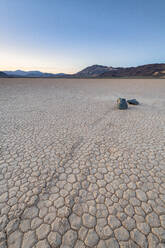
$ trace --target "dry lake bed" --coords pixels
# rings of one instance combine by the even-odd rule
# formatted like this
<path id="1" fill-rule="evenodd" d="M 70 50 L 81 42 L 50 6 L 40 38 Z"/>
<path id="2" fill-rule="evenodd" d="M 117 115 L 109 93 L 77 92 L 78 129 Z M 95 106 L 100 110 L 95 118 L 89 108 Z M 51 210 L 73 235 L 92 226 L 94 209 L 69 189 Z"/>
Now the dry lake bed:
<path id="1" fill-rule="evenodd" d="M 93 247 L 104 248 L 134 248 L 138 247 L 161 248 L 165 247 L 165 80 L 143 79 L 89 79 L 0 79 L 0 248 L 45 248 L 52 247 L 71 248 Z M 115 106 L 118 97 L 135 98 L 142 104 L 135 106 L 129 105 L 129 110 L 118 110 Z"/>

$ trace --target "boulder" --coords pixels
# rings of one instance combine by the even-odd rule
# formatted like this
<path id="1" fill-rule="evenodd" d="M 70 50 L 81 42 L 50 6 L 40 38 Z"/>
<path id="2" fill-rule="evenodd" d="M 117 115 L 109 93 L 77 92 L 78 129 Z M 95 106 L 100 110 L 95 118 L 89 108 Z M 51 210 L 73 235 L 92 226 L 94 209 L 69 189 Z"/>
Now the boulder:
<path id="1" fill-rule="evenodd" d="M 139 105 L 139 102 L 135 99 L 131 99 L 126 101 L 129 102 L 127 103 L 134 105 Z"/>
<path id="2" fill-rule="evenodd" d="M 128 105 L 126 99 L 122 98 L 118 98 L 117 101 L 117 108 L 121 110 L 127 109 L 128 107 Z"/>

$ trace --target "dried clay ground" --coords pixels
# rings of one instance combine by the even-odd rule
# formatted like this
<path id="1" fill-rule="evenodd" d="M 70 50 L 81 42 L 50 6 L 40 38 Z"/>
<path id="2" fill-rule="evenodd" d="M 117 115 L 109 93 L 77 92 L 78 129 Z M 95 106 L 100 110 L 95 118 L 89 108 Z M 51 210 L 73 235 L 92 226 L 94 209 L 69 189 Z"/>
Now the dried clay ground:
<path id="1" fill-rule="evenodd" d="M 0 248 L 25 248 L 72 247 L 79 248 L 83 247 L 114 248 L 134 248 L 138 247 L 161 248 L 165 247 L 165 80 L 141 79 L 92 80 L 80 79 L 0 79 Z M 128 110 L 116 110 L 115 104 L 118 97 L 135 98 L 142 103 L 138 106 L 129 106 Z"/>

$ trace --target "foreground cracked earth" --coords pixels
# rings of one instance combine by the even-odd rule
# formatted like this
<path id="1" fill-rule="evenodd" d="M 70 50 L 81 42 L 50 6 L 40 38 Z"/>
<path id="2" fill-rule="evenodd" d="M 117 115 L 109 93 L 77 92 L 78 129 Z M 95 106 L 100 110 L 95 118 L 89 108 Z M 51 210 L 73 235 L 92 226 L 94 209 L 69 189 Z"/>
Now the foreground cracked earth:
<path id="1" fill-rule="evenodd" d="M 114 248 L 134 248 L 138 247 L 161 248 L 165 247 L 165 117 L 164 102 L 165 87 L 164 80 L 146 80 L 144 84 L 142 80 L 81 80 L 15 79 L 0 79 L 0 248 L 25 248 L 72 247 L 79 248 L 83 247 Z M 120 111 L 114 108 L 114 103 L 119 96 L 124 97 L 137 97 L 143 104 L 133 107 L 126 111 Z"/>

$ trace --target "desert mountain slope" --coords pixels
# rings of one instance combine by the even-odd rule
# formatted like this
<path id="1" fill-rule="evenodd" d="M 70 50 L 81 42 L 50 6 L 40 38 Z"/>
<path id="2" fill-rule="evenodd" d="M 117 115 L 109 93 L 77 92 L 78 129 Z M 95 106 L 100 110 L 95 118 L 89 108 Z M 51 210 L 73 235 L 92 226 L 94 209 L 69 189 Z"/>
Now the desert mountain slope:
<path id="1" fill-rule="evenodd" d="M 116 68 L 116 70 L 107 71 L 101 74 L 100 73 L 100 77 L 104 78 L 109 77 L 161 77 L 165 75 L 165 64 L 147 64 L 149 65 L 144 65 L 136 67 L 118 68 Z"/>
<path id="2" fill-rule="evenodd" d="M 103 73 L 110 71 L 112 67 L 105 66 L 99 65 L 93 65 L 91 66 L 90 66 L 86 68 L 75 74 L 74 74 L 75 76 L 84 77 L 96 77 Z"/>

